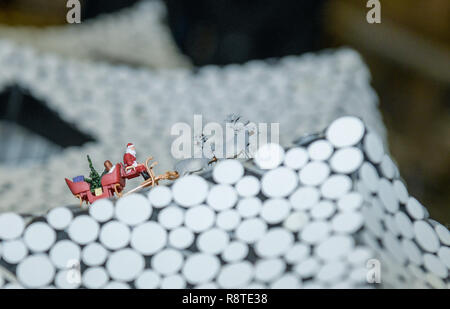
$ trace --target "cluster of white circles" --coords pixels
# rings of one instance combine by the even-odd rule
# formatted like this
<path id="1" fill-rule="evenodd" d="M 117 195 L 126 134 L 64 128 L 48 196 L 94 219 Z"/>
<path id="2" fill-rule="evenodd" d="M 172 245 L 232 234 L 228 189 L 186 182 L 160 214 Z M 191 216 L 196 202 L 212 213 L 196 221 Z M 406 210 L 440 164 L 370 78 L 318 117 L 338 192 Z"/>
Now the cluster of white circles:
<path id="1" fill-rule="evenodd" d="M 347 288 L 369 287 L 366 264 L 370 259 L 379 259 L 383 269 L 382 282 L 386 287 L 448 287 L 450 234 L 447 228 L 429 218 L 425 207 L 407 193 L 394 164 L 384 153 L 382 144 L 375 134 L 368 132 L 361 121 L 354 117 L 342 117 L 333 122 L 326 131 L 324 137 L 287 149 L 271 143 L 261 148 L 253 161 L 223 160 L 218 162 L 210 173 L 182 177 L 169 186 L 158 186 L 143 194 L 135 194 L 113 201 L 105 199 L 97 201 L 86 211 L 76 213 L 65 207 L 53 209 L 45 217 L 33 219 L 28 225 L 17 213 L 0 214 L 0 264 L 11 270 L 17 282 L 4 278 L 5 287 L 110 288 Z"/>

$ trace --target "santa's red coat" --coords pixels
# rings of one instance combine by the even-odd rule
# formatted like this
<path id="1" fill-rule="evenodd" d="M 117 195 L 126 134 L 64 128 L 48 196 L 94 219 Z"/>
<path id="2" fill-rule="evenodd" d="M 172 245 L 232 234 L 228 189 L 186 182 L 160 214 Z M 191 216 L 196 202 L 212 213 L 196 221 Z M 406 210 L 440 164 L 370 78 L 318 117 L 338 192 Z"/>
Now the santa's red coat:
<path id="1" fill-rule="evenodd" d="M 123 159 L 124 164 L 127 166 L 132 166 L 136 161 L 136 157 L 133 155 L 129 153 L 125 153 Z"/>

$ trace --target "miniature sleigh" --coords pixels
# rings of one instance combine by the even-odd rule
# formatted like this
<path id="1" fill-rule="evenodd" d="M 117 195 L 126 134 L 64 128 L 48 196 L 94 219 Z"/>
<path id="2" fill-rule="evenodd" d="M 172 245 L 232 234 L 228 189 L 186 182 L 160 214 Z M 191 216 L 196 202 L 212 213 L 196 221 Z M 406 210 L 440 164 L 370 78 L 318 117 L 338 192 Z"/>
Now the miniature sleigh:
<path id="1" fill-rule="evenodd" d="M 126 195 L 133 193 L 148 187 L 158 185 L 160 180 L 174 180 L 179 177 L 178 173 L 173 171 L 169 171 L 161 175 L 155 176 L 153 169 L 158 163 L 154 162 L 149 166 L 149 162 L 154 159 L 152 157 L 148 157 L 144 164 L 139 164 L 135 167 L 132 166 L 126 167 L 121 163 L 116 163 L 114 170 L 110 173 L 103 175 L 101 179 L 101 192 L 92 193 L 91 188 L 89 183 L 83 180 L 74 181 L 64 178 L 71 192 L 80 201 L 80 207 L 82 206 L 84 201 L 87 204 L 91 204 L 100 199 L 104 198 L 108 198 L 116 196 L 119 198 Z M 126 183 L 126 179 L 132 179 L 140 176 L 142 172 L 146 172 L 150 177 L 137 187 L 124 194 L 123 193 Z"/>

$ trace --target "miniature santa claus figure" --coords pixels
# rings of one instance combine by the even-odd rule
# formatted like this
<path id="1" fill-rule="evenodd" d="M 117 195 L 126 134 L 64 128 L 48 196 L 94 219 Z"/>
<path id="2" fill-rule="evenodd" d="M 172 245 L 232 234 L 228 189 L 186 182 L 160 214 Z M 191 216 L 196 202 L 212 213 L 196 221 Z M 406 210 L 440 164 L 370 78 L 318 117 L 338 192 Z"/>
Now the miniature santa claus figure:
<path id="1" fill-rule="evenodd" d="M 138 164 L 136 158 L 136 152 L 135 147 L 133 143 L 128 143 L 126 152 L 124 155 L 123 160 L 125 167 L 129 167 L 131 166 L 135 168 L 139 165 Z M 146 181 L 150 177 L 146 171 L 142 171 L 141 174 Z"/>
<path id="2" fill-rule="evenodd" d="M 127 146 L 126 153 L 124 154 L 123 161 L 126 167 L 133 166 L 133 167 L 137 167 L 138 164 L 136 160 L 136 152 L 134 144 L 130 143 L 128 143 Z"/>

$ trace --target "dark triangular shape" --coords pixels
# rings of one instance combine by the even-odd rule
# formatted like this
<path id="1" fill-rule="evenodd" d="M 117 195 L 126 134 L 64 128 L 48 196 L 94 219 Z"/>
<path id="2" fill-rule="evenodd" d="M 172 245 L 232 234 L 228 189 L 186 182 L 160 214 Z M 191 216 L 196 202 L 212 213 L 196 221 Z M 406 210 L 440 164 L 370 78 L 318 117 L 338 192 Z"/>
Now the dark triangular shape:
<path id="1" fill-rule="evenodd" d="M 5 149 L 11 147 L 15 148 L 10 150 L 17 154 L 12 157 L 22 158 L 25 160 L 33 158 L 33 154 L 27 154 L 28 150 L 28 143 L 35 144 L 42 144 L 42 149 L 46 149 L 45 153 L 37 151 L 40 155 L 34 158 L 38 161 L 56 152 L 62 148 L 73 146 L 80 146 L 89 141 L 95 141 L 92 137 L 80 131 L 72 124 L 62 119 L 56 112 L 52 110 L 43 102 L 35 98 L 26 90 L 17 86 L 13 86 L 8 88 L 0 94 L 0 131 L 0 140 L 1 148 Z M 0 156 L 0 161 L 5 161 L 9 155 Z"/>

